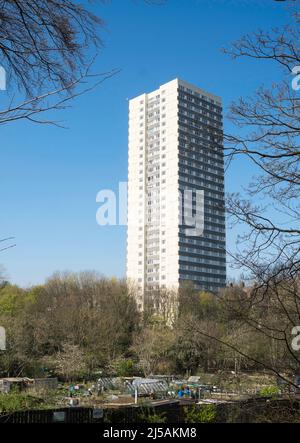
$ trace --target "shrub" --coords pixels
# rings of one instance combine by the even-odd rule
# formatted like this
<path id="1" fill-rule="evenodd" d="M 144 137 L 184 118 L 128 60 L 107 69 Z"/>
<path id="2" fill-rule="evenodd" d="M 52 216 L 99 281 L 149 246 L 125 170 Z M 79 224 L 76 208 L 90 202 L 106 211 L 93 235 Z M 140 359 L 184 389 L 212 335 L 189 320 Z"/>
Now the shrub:
<path id="1" fill-rule="evenodd" d="M 121 377 L 132 376 L 134 373 L 135 366 L 133 360 L 129 359 L 119 359 L 112 362 L 111 367 L 112 371 L 116 374 L 117 377 Z"/>
<path id="2" fill-rule="evenodd" d="M 198 408 L 195 404 L 194 406 L 190 408 L 186 407 L 184 409 L 185 423 L 211 423 L 215 421 L 216 417 L 216 406 L 212 404 L 207 404 L 209 405 L 202 405 Z"/>
<path id="3" fill-rule="evenodd" d="M 270 397 L 274 398 L 278 397 L 278 396 L 280 392 L 279 388 L 276 386 L 266 386 L 260 390 L 260 396 L 265 397 Z"/>
<path id="4" fill-rule="evenodd" d="M 166 421 L 165 413 L 163 412 L 160 413 L 156 412 L 155 412 L 154 408 L 149 408 L 143 412 L 139 414 L 138 413 L 138 418 L 139 422 L 146 423 L 165 423 Z"/>
<path id="5" fill-rule="evenodd" d="M 33 396 L 23 393 L 12 392 L 7 394 L 0 394 L 0 413 L 5 413 L 23 410 L 34 409 L 32 408 L 40 407 L 43 400 Z"/>

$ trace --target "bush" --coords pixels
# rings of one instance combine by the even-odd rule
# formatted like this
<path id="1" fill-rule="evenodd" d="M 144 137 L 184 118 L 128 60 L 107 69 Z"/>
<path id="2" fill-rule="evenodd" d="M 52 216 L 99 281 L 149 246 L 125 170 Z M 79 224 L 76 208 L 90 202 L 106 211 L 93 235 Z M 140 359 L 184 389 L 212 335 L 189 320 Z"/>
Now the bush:
<path id="1" fill-rule="evenodd" d="M 147 400 L 141 406 L 141 411 L 138 415 L 138 422 L 145 423 L 165 423 L 167 419 L 166 417 L 166 413 L 164 412 L 159 412 L 154 409 L 156 408 L 151 407 Z"/>
<path id="2" fill-rule="evenodd" d="M 143 423 L 166 423 L 166 420 L 165 413 L 159 413 L 161 414 L 155 413 L 154 414 L 144 415 L 139 415 L 139 421 L 141 421 Z"/>
<path id="3" fill-rule="evenodd" d="M 216 412 L 216 406 L 212 404 L 207 404 L 209 405 L 201 405 L 200 408 L 195 406 L 194 404 L 192 408 L 185 407 L 184 409 L 185 423 L 210 423 L 215 422 L 217 410 Z"/>
<path id="4" fill-rule="evenodd" d="M 260 391 L 260 396 L 264 397 L 268 397 L 277 398 L 280 393 L 280 391 L 278 387 L 276 386 L 269 386 L 262 388 Z"/>
<path id="5" fill-rule="evenodd" d="M 134 371 L 135 367 L 133 360 L 129 359 L 119 359 L 115 361 L 111 364 L 111 368 L 114 373 L 115 373 L 117 377 L 126 377 L 134 375 Z"/>
<path id="6" fill-rule="evenodd" d="M 27 394 L 23 393 L 12 392 L 7 394 L 0 394 L 0 413 L 5 413 L 23 410 L 34 409 L 32 408 L 40 407 L 43 402 L 41 399 Z"/>

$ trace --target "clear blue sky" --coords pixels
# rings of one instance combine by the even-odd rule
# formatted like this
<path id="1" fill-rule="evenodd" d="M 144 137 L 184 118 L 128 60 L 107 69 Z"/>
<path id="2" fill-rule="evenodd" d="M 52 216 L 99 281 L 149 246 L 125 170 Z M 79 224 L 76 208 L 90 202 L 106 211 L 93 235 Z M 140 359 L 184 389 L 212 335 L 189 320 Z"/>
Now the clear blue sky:
<path id="1" fill-rule="evenodd" d="M 55 270 L 97 270 L 109 276 L 123 276 L 125 272 L 126 227 L 98 227 L 95 217 L 97 208 L 96 193 L 103 188 L 117 189 L 118 181 L 127 181 L 127 99 L 156 88 L 162 83 L 178 77 L 223 97 L 225 112 L 230 101 L 249 94 L 262 83 L 269 84 L 279 75 L 271 64 L 244 60 L 234 61 L 221 53 L 220 48 L 248 32 L 285 23 L 287 19 L 284 3 L 266 0 L 169 0 L 162 7 L 147 6 L 140 0 L 114 0 L 110 3 L 93 7 L 106 22 L 106 30 L 101 33 L 106 45 L 97 61 L 95 69 L 101 72 L 120 67 L 121 72 L 91 93 L 77 100 L 71 109 L 57 115 L 57 119 L 64 120 L 70 126 L 68 130 L 24 123 L 1 127 L 1 142 L 0 196 L 1 202 L 0 237 L 15 235 L 17 247 L 0 254 L 0 259 L 11 281 L 25 286 L 41 282 Z M 246 162 L 236 162 L 226 175 L 226 191 L 240 191 L 253 173 Z M 236 232 L 229 232 L 228 247 L 234 246 Z"/>

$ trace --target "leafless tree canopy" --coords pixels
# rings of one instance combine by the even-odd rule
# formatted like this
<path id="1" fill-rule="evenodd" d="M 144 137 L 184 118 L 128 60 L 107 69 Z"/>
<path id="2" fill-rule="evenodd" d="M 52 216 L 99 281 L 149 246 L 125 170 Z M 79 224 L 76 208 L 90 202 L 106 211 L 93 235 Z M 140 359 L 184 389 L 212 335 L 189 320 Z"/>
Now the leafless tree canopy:
<path id="1" fill-rule="evenodd" d="M 298 372 L 300 365 L 299 352 L 292 347 L 292 328 L 300 324 L 300 231 L 299 227 L 300 211 L 300 92 L 292 88 L 293 68 L 300 65 L 300 26 L 299 1 L 294 3 L 290 23 L 281 29 L 273 29 L 269 31 L 260 31 L 242 38 L 225 51 L 235 58 L 253 58 L 265 63 L 272 63 L 275 69 L 279 66 L 282 80 L 272 84 L 269 88 L 261 87 L 249 98 L 242 98 L 231 106 L 229 117 L 236 128 L 235 134 L 226 134 L 226 152 L 229 162 L 237 157 L 245 158 L 256 173 L 243 196 L 238 193 L 228 195 L 227 208 L 233 227 L 240 224 L 245 233 L 238 238 L 237 251 L 229 251 L 236 266 L 245 269 L 248 273 L 252 287 L 251 291 L 241 293 L 241 297 L 236 297 L 236 292 L 229 288 L 225 294 L 220 294 L 221 313 L 227 312 L 228 320 L 227 326 L 229 330 L 233 319 L 237 322 L 238 337 L 231 334 L 222 337 L 212 331 L 205 331 L 195 324 L 195 329 L 203 336 L 231 350 L 237 355 L 264 367 L 283 377 L 284 371 L 289 370 L 291 374 Z M 263 353 L 259 354 L 251 346 L 253 338 L 262 344 Z"/>
<path id="2" fill-rule="evenodd" d="M 86 92 L 112 75 L 116 72 L 92 74 L 92 70 L 94 59 L 102 45 L 99 31 L 104 25 L 102 19 L 92 13 L 77 1 L 63 0 L 42 0 L 24 1 L 8 0 L 0 3 L 0 63 L 6 71 L 8 81 L 6 106 L 0 110 L 0 124 L 6 124 L 22 119 L 40 123 L 54 123 L 52 119 L 48 119 L 43 116 L 47 111 L 66 109 L 72 99 Z"/>
<path id="3" fill-rule="evenodd" d="M 78 76 L 87 59 L 87 50 L 101 47 L 102 43 L 100 39 L 98 30 L 103 24 L 102 20 L 90 12 L 77 2 L 66 0 L 35 0 L 25 1 L 10 0 L 0 2 L 0 64 L 5 68 L 11 84 L 16 84 L 30 96 L 45 89 L 49 91 L 49 84 L 53 88 L 68 87 Z"/>
<path id="4" fill-rule="evenodd" d="M 52 119 L 44 117 L 47 111 L 67 109 L 72 99 L 94 88 L 105 80 L 119 71 L 114 67 L 108 72 L 92 73 L 95 58 L 103 45 L 100 33 L 104 26 L 103 20 L 89 10 L 87 1 L 84 6 L 76 0 L 8 0 L 0 2 L 0 66 L 4 67 L 8 80 L 8 98 L 6 107 L 0 110 L 0 125 L 22 120 L 46 124 L 59 124 Z M 164 0 L 142 0 L 146 3 L 154 5 L 164 4 Z M 109 0 L 94 0 L 95 4 L 109 3 Z M 21 97 L 15 98 L 16 85 Z M 21 98 L 24 92 L 26 98 Z"/>
<path id="5" fill-rule="evenodd" d="M 268 60 L 282 69 L 282 82 L 273 84 L 270 88 L 261 87 L 248 99 L 242 98 L 231 106 L 230 117 L 237 129 L 236 134 L 226 134 L 226 154 L 231 161 L 236 157 L 246 157 L 257 173 L 248 187 L 248 195 L 242 197 L 238 194 L 229 195 L 227 205 L 228 211 L 234 222 L 241 222 L 246 227 L 244 236 L 240 239 L 243 246 L 235 257 L 239 267 L 243 266 L 251 270 L 252 275 L 262 281 L 267 281 L 273 273 L 283 272 L 285 277 L 298 275 L 300 259 L 299 255 L 300 233 L 299 225 L 300 213 L 299 199 L 300 195 L 300 93 L 292 88 L 292 69 L 300 64 L 300 13 L 294 11 L 290 24 L 281 29 L 274 29 L 269 32 L 259 31 L 253 35 L 244 37 L 227 50 L 233 57 L 248 57 L 258 59 L 264 63 Z"/>

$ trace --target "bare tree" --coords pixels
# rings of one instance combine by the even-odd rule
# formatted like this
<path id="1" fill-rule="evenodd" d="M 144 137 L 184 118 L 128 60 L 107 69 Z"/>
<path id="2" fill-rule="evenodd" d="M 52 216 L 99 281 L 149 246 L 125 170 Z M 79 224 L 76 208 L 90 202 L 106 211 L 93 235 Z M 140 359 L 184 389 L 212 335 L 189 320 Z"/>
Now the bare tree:
<path id="1" fill-rule="evenodd" d="M 167 359 L 171 346 L 173 345 L 174 339 L 171 329 L 162 323 L 154 323 L 144 328 L 140 333 L 136 335 L 131 349 L 139 359 L 139 363 L 143 372 L 146 377 L 154 373 L 158 370 L 159 372 L 160 365 L 163 365 Z"/>
<path id="2" fill-rule="evenodd" d="M 49 89 L 49 83 L 55 88 L 59 85 L 64 88 L 74 81 L 86 59 L 86 50 L 91 44 L 98 48 L 102 43 L 97 32 L 98 28 L 103 25 L 103 21 L 76 2 L 65 0 L 40 0 L 24 1 L 10 0 L 1 3 L 0 15 L 1 25 L 0 38 L 1 64 L 6 70 L 10 79 L 30 96 L 38 90 Z"/>
<path id="3" fill-rule="evenodd" d="M 273 276 L 273 272 L 288 274 L 293 277 L 299 274 L 300 258 L 299 254 L 300 234 L 299 224 L 300 212 L 299 198 L 300 194 L 300 150 L 299 146 L 300 126 L 300 93 L 292 88 L 292 71 L 295 66 L 300 65 L 300 13 L 294 10 L 290 24 L 281 29 L 274 29 L 269 32 L 260 31 L 251 36 L 245 36 L 226 51 L 234 57 L 251 57 L 262 61 L 269 60 L 282 69 L 283 78 L 281 83 L 273 85 L 268 89 L 262 87 L 249 99 L 242 99 L 231 106 L 229 117 L 239 130 L 238 134 L 226 135 L 226 155 L 231 160 L 237 157 L 246 157 L 257 173 L 247 190 L 245 199 L 238 194 L 228 196 L 227 209 L 234 223 L 242 223 L 245 228 L 245 235 L 239 238 L 242 250 L 233 256 L 239 267 L 243 266 L 250 270 L 255 279 L 265 283 Z"/>
<path id="4" fill-rule="evenodd" d="M 296 282 L 299 277 L 300 251 L 300 231 L 299 227 L 300 211 L 299 199 L 300 195 L 300 149 L 299 145 L 300 127 L 300 93 L 292 88 L 292 73 L 294 67 L 300 65 L 300 23 L 299 2 L 296 2 L 295 10 L 293 10 L 291 23 L 281 29 L 274 29 L 269 32 L 260 31 L 252 36 L 245 36 L 228 51 L 234 57 L 247 57 L 270 61 L 282 68 L 283 79 L 281 83 L 272 85 L 272 89 L 260 88 L 250 100 L 242 99 L 231 107 L 230 119 L 239 128 L 243 128 L 243 135 L 226 135 L 228 156 L 232 159 L 237 156 L 246 157 L 255 167 L 258 173 L 248 188 L 248 196 L 244 200 L 237 194 L 229 196 L 227 204 L 228 211 L 234 222 L 241 223 L 247 228 L 245 235 L 240 239 L 243 249 L 233 256 L 236 262 L 249 270 L 258 287 L 263 287 L 276 292 L 277 284 L 283 281 L 288 282 L 290 289 L 294 291 L 295 303 L 298 303 L 299 291 Z M 260 199 L 262 204 L 255 203 Z"/>
<path id="5" fill-rule="evenodd" d="M 0 68 L 4 68 L 7 77 L 8 89 L 7 94 L 0 90 L 1 95 L 6 98 L 0 112 L 0 125 L 11 123 L 20 120 L 25 120 L 36 123 L 62 125 L 51 117 L 44 115 L 51 111 L 64 110 L 70 105 L 72 100 L 94 88 L 118 72 L 117 68 L 105 73 L 93 73 L 92 69 L 96 55 L 103 46 L 102 40 L 99 33 L 104 26 L 104 21 L 78 2 L 70 0 L 8 0 L 0 2 Z M 0 251 L 14 246 L 9 245 L 3 247 Z M 98 0 L 99 5 L 106 0 Z M 161 3 L 149 0 L 148 3 Z"/>
<path id="6" fill-rule="evenodd" d="M 32 122 L 42 124 L 49 124 L 57 126 L 64 127 L 62 123 L 48 117 L 43 116 L 51 111 L 64 110 L 68 108 L 72 100 L 90 91 L 106 80 L 116 74 L 119 71 L 116 69 L 106 73 L 93 75 L 91 72 L 92 62 L 81 74 L 70 83 L 57 89 L 51 90 L 36 96 L 18 102 L 10 101 L 5 109 L 0 110 L 0 125 L 22 120 L 26 120 Z M 90 86 L 86 85 L 89 80 L 93 80 Z"/>
<path id="7" fill-rule="evenodd" d="M 281 29 L 277 28 L 270 31 L 260 31 L 242 38 L 225 51 L 235 58 L 246 57 L 272 63 L 280 68 L 283 81 L 273 84 L 270 88 L 260 87 L 250 99 L 242 98 L 231 106 L 229 117 L 237 129 L 237 134 L 225 134 L 226 154 L 229 163 L 237 157 L 245 157 L 253 165 L 256 175 L 246 191 L 246 195 L 234 194 L 229 195 L 227 201 L 227 209 L 233 227 L 241 223 L 245 233 L 238 237 L 237 249 L 229 252 L 235 265 L 247 271 L 252 290 L 239 299 L 231 300 L 221 295 L 220 299 L 223 311 L 238 319 L 246 328 L 247 335 L 260 337 L 270 350 L 260 355 L 254 354 L 249 347 L 249 343 L 242 339 L 232 339 L 230 335 L 219 337 L 208 331 L 199 330 L 199 326 L 193 325 L 198 332 L 262 368 L 269 370 L 293 384 L 293 376 L 300 368 L 300 355 L 292 346 L 292 328 L 300 324 L 300 289 L 299 285 L 300 245 L 300 231 L 299 227 L 300 211 L 299 199 L 300 195 L 300 99 L 299 92 L 292 88 L 293 68 L 300 65 L 300 26 L 299 1 L 293 3 L 290 23 Z"/>
<path id="8" fill-rule="evenodd" d="M 20 94 L 25 93 L 25 98 L 10 94 L 6 107 L 0 111 L 0 124 L 9 123 L 17 120 L 24 119 L 41 123 L 53 123 L 52 119 L 38 118 L 47 111 L 60 109 L 64 109 L 70 100 L 88 91 L 116 73 L 117 69 L 102 73 L 92 73 L 91 70 L 95 57 L 104 45 L 99 33 L 104 27 L 104 22 L 99 16 L 94 14 L 85 6 L 76 1 L 66 0 L 8 0 L 0 2 L 0 65 L 5 69 L 10 92 L 17 86 Z M 148 4 L 162 4 L 162 0 L 147 0 Z M 105 3 L 105 0 L 97 0 L 98 4 Z"/>
<path id="9" fill-rule="evenodd" d="M 0 125 L 23 119 L 41 123 L 53 123 L 53 120 L 42 117 L 45 112 L 51 110 L 64 109 L 70 100 L 94 87 L 115 72 L 96 74 L 91 74 L 91 68 L 95 55 L 89 60 L 89 53 L 97 53 L 103 45 L 98 31 L 104 26 L 103 21 L 77 2 L 68 0 L 45 0 L 23 1 L 10 0 L 0 3 L 0 65 L 6 70 L 9 94 L 6 106 L 0 112 Z M 88 81 L 92 79 L 92 83 L 88 87 Z M 15 86 L 19 91 L 17 95 Z"/>
<path id="10" fill-rule="evenodd" d="M 9 237 L 7 238 L 0 239 L 0 252 L 1 252 L 14 247 L 17 245 L 11 242 L 14 240 L 14 237 Z"/>

